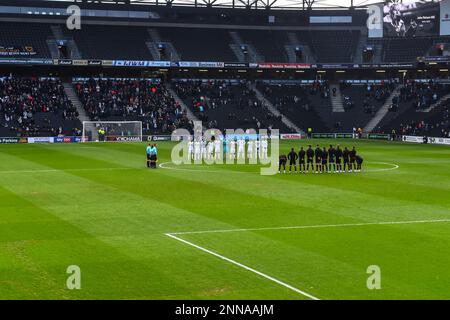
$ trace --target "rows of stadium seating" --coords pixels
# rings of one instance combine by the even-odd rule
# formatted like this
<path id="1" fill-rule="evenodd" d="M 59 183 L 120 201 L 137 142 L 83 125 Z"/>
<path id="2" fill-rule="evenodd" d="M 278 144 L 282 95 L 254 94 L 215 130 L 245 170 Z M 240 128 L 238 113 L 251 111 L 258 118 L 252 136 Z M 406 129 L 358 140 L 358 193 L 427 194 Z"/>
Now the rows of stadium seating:
<path id="1" fill-rule="evenodd" d="M 394 81 L 377 84 L 352 85 L 347 83 L 341 83 L 341 91 L 343 98 L 345 113 L 337 113 L 325 115 L 328 118 L 335 120 L 334 130 L 341 130 L 347 132 L 351 132 L 355 126 L 355 128 L 364 128 L 377 112 L 384 104 L 391 93 L 396 87 L 396 83 Z"/>
<path id="2" fill-rule="evenodd" d="M 80 134 L 81 123 L 78 119 L 78 113 L 66 95 L 62 84 L 59 80 L 47 79 L 25 78 L 16 78 L 12 79 L 4 78 L 0 80 L 0 136 L 11 136 L 20 135 L 24 136 L 33 135 L 48 135 L 55 136 L 59 134 L 69 135 Z"/>
<path id="3" fill-rule="evenodd" d="M 320 86 L 304 86 L 293 84 L 274 84 L 259 82 L 256 86 L 272 104 L 284 115 L 296 124 L 300 128 L 306 132 L 308 128 L 313 128 L 317 132 L 328 132 L 329 129 L 321 118 L 318 113 L 318 109 L 322 108 L 329 103 L 329 99 L 323 97 Z"/>
<path id="4" fill-rule="evenodd" d="M 341 113 L 333 112 L 330 98 L 334 93 L 331 91 L 327 82 L 319 83 L 318 82 L 312 85 L 302 85 L 285 83 L 269 84 L 260 82 L 258 87 L 263 93 L 281 113 L 285 115 L 299 127 L 306 132 L 307 128 L 312 128 L 316 132 L 352 132 L 353 128 L 364 127 L 384 103 L 391 92 L 396 86 L 392 83 L 384 83 L 377 85 L 356 85 L 342 84 L 341 87 L 346 112 Z"/>
<path id="5" fill-rule="evenodd" d="M 320 30 L 309 33 L 309 35 L 313 52 L 315 53 L 318 61 L 326 63 L 333 62 L 352 62 L 355 54 L 360 32 L 358 31 L 327 31 Z"/>
<path id="6" fill-rule="evenodd" d="M 111 79 L 105 80 L 95 79 L 91 79 L 87 81 L 74 83 L 76 91 L 89 117 L 93 120 L 116 121 L 142 121 L 144 134 L 158 134 L 171 132 L 176 128 L 191 128 L 191 125 L 181 107 L 175 100 L 165 86 L 165 85 L 144 80 L 117 80 Z"/>
<path id="7" fill-rule="evenodd" d="M 32 23 L 20 23 L 0 22 L 0 45 L 5 47 L 14 46 L 22 47 L 29 46 L 33 47 L 36 54 L 31 57 L 39 58 L 52 58 L 46 41 L 51 35 L 50 27 L 48 24 Z"/>
<path id="8" fill-rule="evenodd" d="M 229 45 L 231 41 L 227 30 L 220 29 L 178 28 L 157 28 L 158 31 L 163 41 L 170 41 L 172 43 L 179 54 L 181 60 L 188 61 L 235 61 L 237 60 Z"/>
<path id="9" fill-rule="evenodd" d="M 448 136 L 449 130 L 449 124 L 448 111 L 450 106 L 449 101 L 443 101 L 440 105 L 434 106 L 441 98 L 450 92 L 450 86 L 433 83 L 422 83 L 410 82 L 403 87 L 400 94 L 395 112 L 390 112 L 385 116 L 377 129 L 380 132 L 391 133 L 393 129 L 399 134 L 421 134 L 421 133 L 439 136 Z M 419 112 L 423 109 L 427 109 L 432 106 L 435 107 L 429 112 Z"/>
<path id="10" fill-rule="evenodd" d="M 432 47 L 433 41 L 431 38 L 414 38 L 410 39 L 395 38 L 391 39 L 383 39 L 383 53 L 382 60 L 385 62 L 413 62 L 419 57 L 426 55 L 427 51 Z"/>
<path id="11" fill-rule="evenodd" d="M 288 31 L 254 30 L 212 29 L 204 28 L 156 27 L 162 41 L 171 41 L 183 61 L 236 61 L 237 59 L 230 47 L 232 40 L 228 33 L 235 30 L 245 44 L 251 44 L 263 58 L 267 62 L 288 62 L 285 45 L 292 45 L 287 37 Z M 60 25 L 64 36 L 74 39 L 83 58 L 146 60 L 152 60 L 152 56 L 145 43 L 152 40 L 146 27 L 100 25 L 84 24 L 81 30 L 68 31 L 65 26 Z M 304 44 L 310 47 L 316 61 L 326 63 L 338 63 L 353 62 L 359 38 L 361 32 L 354 30 L 312 30 L 294 32 L 300 44 Z M 0 46 L 32 46 L 37 52 L 36 57 L 51 57 L 50 51 L 46 42 L 47 39 L 54 39 L 49 24 L 43 23 L 30 23 L 22 24 L 11 22 L 0 22 Z M 400 39 L 396 38 L 377 41 L 383 46 L 382 58 L 383 62 L 408 62 L 415 61 L 417 57 L 425 55 L 432 46 L 433 42 L 431 38 Z"/>
<path id="12" fill-rule="evenodd" d="M 374 114 L 384 103 L 397 84 L 391 82 L 375 85 L 342 85 L 342 95 L 352 101 L 353 106 L 342 113 L 332 112 L 330 97 L 333 93 L 326 82 L 306 85 L 258 82 L 257 87 L 280 113 L 284 115 L 305 131 L 309 128 L 313 128 L 314 132 L 352 132 L 353 128 L 364 127 Z M 172 96 L 163 83 L 139 80 L 90 80 L 73 84 L 91 120 L 138 120 L 143 121 L 144 134 L 167 133 L 178 127 L 192 128 L 186 114 Z M 78 119 L 78 113 L 65 93 L 62 83 L 55 79 L 17 78 L 11 79 L 3 78 L 0 82 L 0 136 L 29 135 L 65 135 L 80 134 L 81 123 Z M 231 128 L 276 128 L 283 132 L 291 132 L 258 98 L 246 81 L 202 80 L 173 80 L 172 85 L 179 96 L 197 117 L 201 119 L 206 127 L 222 129 Z M 438 104 L 439 100 L 450 92 L 450 86 L 431 82 L 425 83 L 412 81 L 402 86 L 399 96 L 393 99 L 391 112 L 386 115 L 376 129 L 377 132 L 391 133 L 393 129 L 398 133 L 407 134 L 426 134 L 438 136 L 448 136 L 450 101 L 445 100 Z M 367 113 L 366 108 L 371 105 L 372 114 Z M 418 112 L 431 107 L 431 112 Z"/>
<path id="13" fill-rule="evenodd" d="M 87 58 L 114 59 L 137 60 L 153 60 L 149 50 L 146 46 L 146 42 L 149 41 L 150 36 L 145 28 L 128 26 L 127 27 L 111 26 L 87 25 L 83 25 L 82 30 L 70 31 L 65 28 L 65 35 L 73 37 L 77 45 L 82 57 Z"/>
<path id="14" fill-rule="evenodd" d="M 238 128 L 245 129 L 260 129 L 272 128 L 279 129 L 284 132 L 288 132 L 292 131 L 282 123 L 280 118 L 272 114 L 262 102 L 257 99 L 254 91 L 248 87 L 247 82 L 213 81 L 178 81 L 174 85 L 178 95 L 194 113 L 209 128 L 213 128 L 222 130 Z"/>

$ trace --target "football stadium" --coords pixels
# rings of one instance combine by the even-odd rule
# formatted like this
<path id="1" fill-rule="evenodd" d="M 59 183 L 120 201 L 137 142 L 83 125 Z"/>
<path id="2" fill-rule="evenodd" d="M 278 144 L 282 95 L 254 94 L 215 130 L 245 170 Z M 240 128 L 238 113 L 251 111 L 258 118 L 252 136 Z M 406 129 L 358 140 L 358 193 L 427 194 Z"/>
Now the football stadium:
<path id="1" fill-rule="evenodd" d="M 450 300 L 450 17 L 450 0 L 437 1 L 229 0 L 98 1 L 0 0 L 0 300 L 151 300 L 176 302 L 168 314 L 183 319 L 247 316 L 277 319 L 276 301 L 343 300 Z M 205 307 L 220 301 L 221 307 Z"/>

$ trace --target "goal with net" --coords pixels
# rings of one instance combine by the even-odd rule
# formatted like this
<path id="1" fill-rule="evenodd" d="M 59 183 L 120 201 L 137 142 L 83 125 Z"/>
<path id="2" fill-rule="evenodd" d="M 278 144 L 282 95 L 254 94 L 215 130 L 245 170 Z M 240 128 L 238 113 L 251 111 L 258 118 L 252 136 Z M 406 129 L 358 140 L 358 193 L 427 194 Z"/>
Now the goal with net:
<path id="1" fill-rule="evenodd" d="M 142 141 L 142 121 L 84 121 L 83 123 L 82 142 L 89 142 L 112 141 L 123 142 Z"/>

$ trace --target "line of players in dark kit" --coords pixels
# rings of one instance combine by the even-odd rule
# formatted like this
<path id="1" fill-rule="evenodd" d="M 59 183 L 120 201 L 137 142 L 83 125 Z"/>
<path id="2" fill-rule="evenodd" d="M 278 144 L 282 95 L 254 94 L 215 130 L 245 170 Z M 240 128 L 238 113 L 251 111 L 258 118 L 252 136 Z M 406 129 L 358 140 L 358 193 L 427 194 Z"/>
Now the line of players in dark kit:
<path id="1" fill-rule="evenodd" d="M 295 173 L 332 173 L 355 172 L 360 172 L 362 168 L 363 158 L 357 154 L 355 147 L 350 150 L 345 146 L 343 150 L 338 144 L 335 149 L 331 144 L 328 149 L 325 147 L 321 148 L 318 144 L 315 150 L 309 145 L 308 149 L 304 150 L 303 146 L 297 153 L 293 147 L 287 155 L 283 154 L 279 156 L 279 173 L 286 173 L 286 166 L 289 161 L 289 173 L 293 173 L 292 168 Z M 297 168 L 297 162 L 298 164 L 298 171 Z"/>

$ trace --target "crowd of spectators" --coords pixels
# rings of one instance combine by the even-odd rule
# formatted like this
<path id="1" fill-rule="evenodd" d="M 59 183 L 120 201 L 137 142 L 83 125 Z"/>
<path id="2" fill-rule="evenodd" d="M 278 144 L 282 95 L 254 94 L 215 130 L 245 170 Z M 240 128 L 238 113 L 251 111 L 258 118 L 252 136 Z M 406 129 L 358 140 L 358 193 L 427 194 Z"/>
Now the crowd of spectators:
<path id="1" fill-rule="evenodd" d="M 428 82 L 423 82 L 409 81 L 405 84 L 404 84 L 400 90 L 400 95 L 394 98 L 392 106 L 390 110 L 395 112 L 398 108 L 400 103 L 410 103 L 413 108 L 417 110 L 422 110 L 430 108 L 434 104 L 438 102 L 439 100 L 445 93 L 446 86 L 439 83 L 434 82 L 431 80 Z"/>
<path id="2" fill-rule="evenodd" d="M 405 124 L 400 124 L 399 128 L 393 129 L 393 133 L 400 136 L 403 135 L 434 136 L 446 138 L 450 138 L 450 100 L 446 100 L 441 105 L 436 107 L 437 111 L 433 114 L 429 116 L 427 120 L 421 120 L 419 121 L 413 120 Z"/>
<path id="3" fill-rule="evenodd" d="M 384 103 L 396 86 L 395 81 L 383 81 L 378 84 L 365 84 L 363 87 L 363 95 L 361 100 L 357 100 L 351 93 L 348 93 L 346 89 L 353 87 L 350 83 L 342 82 L 340 86 L 343 93 L 344 108 L 346 112 L 352 110 L 352 109 L 361 107 L 365 113 L 369 114 L 373 114 L 375 110 L 375 104 L 380 104 Z"/>
<path id="4" fill-rule="evenodd" d="M 225 114 L 228 120 L 250 127 L 257 129 L 262 128 L 271 128 L 276 123 L 281 122 L 281 116 L 276 116 L 270 112 L 266 106 L 257 98 L 254 90 L 250 88 L 246 82 L 230 83 L 226 81 L 216 80 L 211 80 L 207 81 L 189 81 L 177 82 L 174 84 L 178 95 L 189 104 L 196 116 L 205 123 L 208 128 L 218 128 L 219 124 L 216 119 L 210 119 L 211 112 L 220 110 L 222 114 Z M 256 116 L 255 114 L 261 114 L 261 110 L 264 114 L 264 118 Z M 241 118 L 243 114 L 247 117 Z"/>
<path id="5" fill-rule="evenodd" d="M 315 108 L 312 102 L 311 103 L 310 95 L 319 96 L 324 99 L 328 99 L 330 95 L 330 89 L 327 81 L 317 81 L 308 86 L 296 85 L 285 85 L 281 84 L 275 85 L 258 85 L 264 95 L 271 101 L 275 108 L 276 108 L 282 113 L 301 111 L 311 111 Z"/>
<path id="6" fill-rule="evenodd" d="M 168 133 L 177 128 L 185 128 L 189 129 L 193 127 L 188 119 L 186 113 L 163 84 L 145 80 L 92 79 L 83 82 L 79 82 L 75 84 L 76 91 L 90 119 L 94 121 L 102 120 L 127 121 L 142 121 L 143 125 L 143 131 L 146 133 Z"/>
<path id="7" fill-rule="evenodd" d="M 63 134 L 65 132 L 74 130 L 76 128 L 63 128 L 63 120 L 74 120 L 78 118 L 78 114 L 76 109 L 66 95 L 61 81 L 55 79 L 25 78 L 13 78 L 9 77 L 0 79 L 0 122 L 2 126 L 22 136 L 37 135 L 45 133 L 53 135 Z M 55 123 L 50 119 L 56 119 L 62 120 Z"/>

